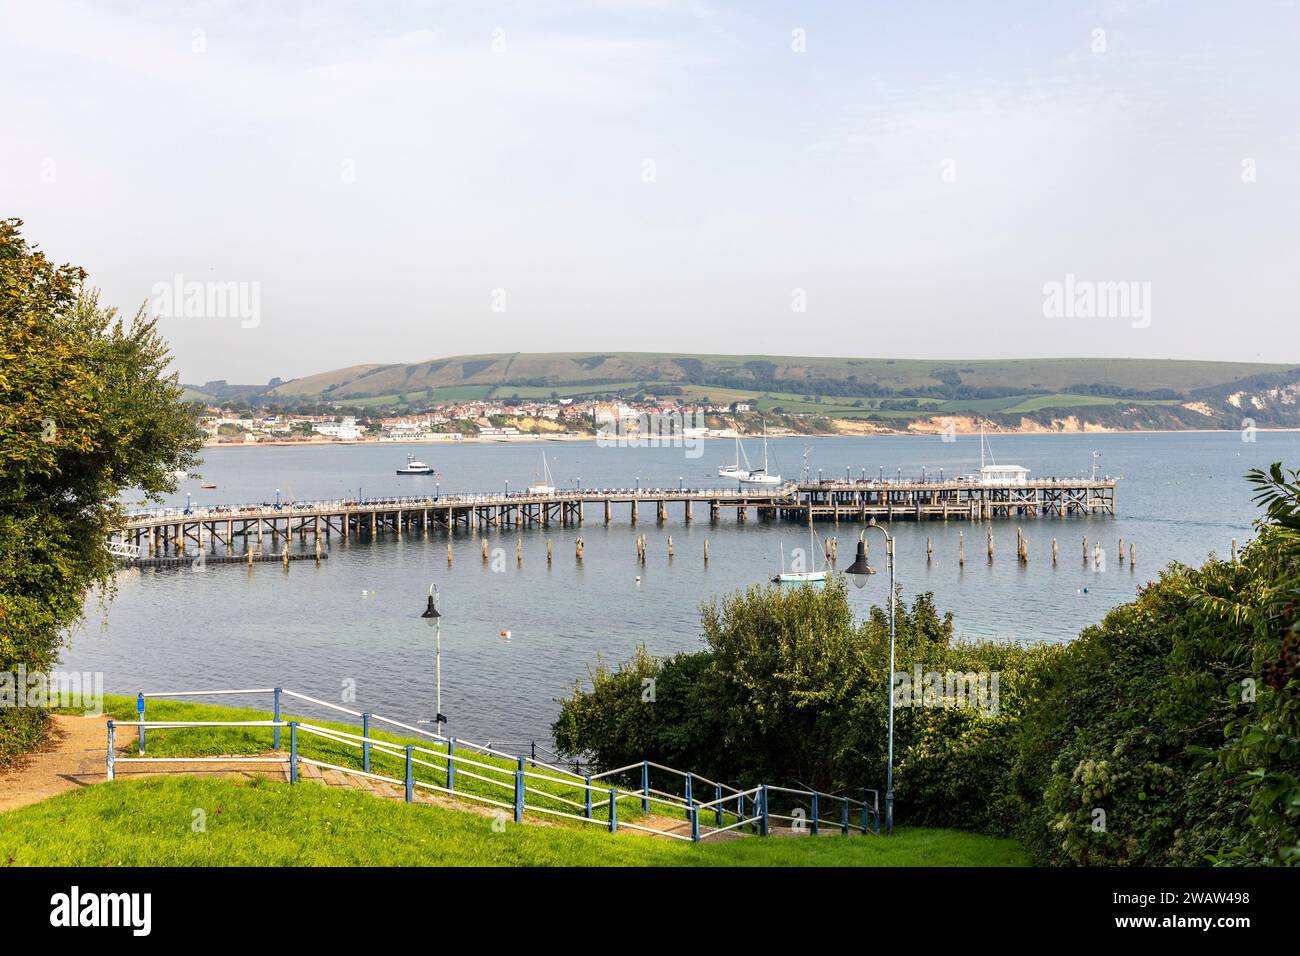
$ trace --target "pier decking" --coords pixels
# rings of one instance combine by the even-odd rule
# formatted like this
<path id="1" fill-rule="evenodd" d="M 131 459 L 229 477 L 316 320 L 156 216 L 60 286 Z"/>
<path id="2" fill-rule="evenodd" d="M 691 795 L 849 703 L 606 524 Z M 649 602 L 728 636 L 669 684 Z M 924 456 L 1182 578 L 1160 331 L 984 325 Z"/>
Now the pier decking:
<path id="1" fill-rule="evenodd" d="M 1116 479 L 1108 478 L 1039 479 L 1017 484 L 987 485 L 965 480 L 858 480 L 792 481 L 769 489 L 673 488 L 562 490 L 551 493 L 467 494 L 414 497 L 250 504 L 134 512 L 111 539 L 143 556 L 183 555 L 192 546 L 200 552 L 223 544 L 227 552 L 261 550 L 267 537 L 273 545 L 297 535 L 303 543 L 309 534 L 318 545 L 323 540 L 443 529 L 450 533 L 526 527 L 583 526 L 590 505 L 606 525 L 615 520 L 615 508 L 624 512 L 633 526 L 644 520 L 667 522 L 671 508 L 680 505 L 683 522 L 696 521 L 695 505 L 707 506 L 707 520 L 716 523 L 732 511 L 736 521 L 763 520 L 862 522 L 869 520 L 983 520 L 1115 514 Z"/>

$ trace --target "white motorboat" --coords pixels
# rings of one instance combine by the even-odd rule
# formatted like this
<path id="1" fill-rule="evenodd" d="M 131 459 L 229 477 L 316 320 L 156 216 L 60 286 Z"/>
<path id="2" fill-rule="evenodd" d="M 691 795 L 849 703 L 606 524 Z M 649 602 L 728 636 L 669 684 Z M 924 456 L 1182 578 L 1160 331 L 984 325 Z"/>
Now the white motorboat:
<path id="1" fill-rule="evenodd" d="M 781 485 L 782 479 L 779 474 L 774 475 L 769 473 L 768 453 L 767 444 L 766 428 L 764 422 L 763 437 L 763 464 L 762 468 L 751 470 L 737 477 L 741 484 L 756 485 Z"/>
<path id="2" fill-rule="evenodd" d="M 549 464 L 544 453 L 543 456 L 543 477 L 540 482 L 532 484 L 527 487 L 527 493 L 534 495 L 548 495 L 555 494 L 557 489 L 553 486 L 553 480 L 549 468 Z"/>
<path id="3" fill-rule="evenodd" d="M 430 475 L 434 473 L 434 469 L 429 465 L 416 459 L 411 455 L 406 456 L 407 463 L 405 467 L 396 470 L 396 475 Z"/>

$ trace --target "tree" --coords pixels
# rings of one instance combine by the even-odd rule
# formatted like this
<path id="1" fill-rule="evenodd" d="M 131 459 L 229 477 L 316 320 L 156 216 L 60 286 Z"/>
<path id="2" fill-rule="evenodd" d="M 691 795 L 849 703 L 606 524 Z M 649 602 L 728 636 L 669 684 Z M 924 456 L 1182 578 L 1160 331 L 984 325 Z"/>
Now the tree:
<path id="1" fill-rule="evenodd" d="M 121 493 L 131 488 L 154 500 L 175 488 L 174 471 L 195 466 L 202 438 L 194 410 L 180 399 L 183 392 L 176 375 L 167 373 L 171 353 L 142 308 L 129 322 L 99 303 L 97 291 L 84 286 L 86 271 L 71 265 L 56 265 L 21 236 L 21 219 L 0 220 L 0 671 L 47 671 L 56 663 L 64 634 L 80 618 L 86 593 L 96 586 L 111 594 L 113 568 L 105 537 L 119 521 Z M 37 709 L 0 708 L 0 763 L 40 740 L 47 714 Z"/>

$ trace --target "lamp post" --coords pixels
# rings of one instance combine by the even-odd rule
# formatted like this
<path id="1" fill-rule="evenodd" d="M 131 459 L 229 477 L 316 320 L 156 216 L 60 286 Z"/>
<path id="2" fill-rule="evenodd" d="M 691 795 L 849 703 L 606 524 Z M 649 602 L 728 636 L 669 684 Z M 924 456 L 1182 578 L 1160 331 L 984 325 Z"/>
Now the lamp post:
<path id="1" fill-rule="evenodd" d="M 885 536 L 887 559 L 890 577 L 889 618 L 890 640 L 890 653 L 889 658 L 887 771 L 885 809 L 886 835 L 892 835 L 893 812 L 894 688 L 895 656 L 895 620 L 896 588 L 894 537 L 873 519 L 869 521 L 868 528 L 877 528 Z M 864 587 L 869 576 L 876 572 L 867 564 L 864 530 L 858 543 L 856 558 L 846 572 L 857 588 Z"/>
<path id="2" fill-rule="evenodd" d="M 275 489 L 276 499 L 275 509 L 280 511 L 281 502 L 280 498 L 281 492 L 279 488 Z"/>
<path id="3" fill-rule="evenodd" d="M 504 482 L 505 488 L 505 496 L 508 497 L 509 495 L 509 480 L 505 478 Z"/>
<path id="4" fill-rule="evenodd" d="M 442 725 L 446 724 L 446 719 L 441 710 L 441 683 L 440 624 L 442 616 L 438 605 L 439 593 L 436 584 L 431 583 L 429 590 L 426 608 L 421 615 L 422 619 L 427 619 L 435 627 L 435 671 L 436 675 L 435 722 L 435 727 L 439 735 L 442 736 Z"/>

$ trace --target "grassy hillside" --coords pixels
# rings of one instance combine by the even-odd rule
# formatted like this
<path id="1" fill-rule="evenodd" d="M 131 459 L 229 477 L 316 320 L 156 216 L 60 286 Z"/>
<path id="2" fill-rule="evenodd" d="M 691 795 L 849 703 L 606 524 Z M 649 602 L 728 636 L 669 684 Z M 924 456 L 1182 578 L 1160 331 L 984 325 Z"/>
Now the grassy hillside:
<path id="1" fill-rule="evenodd" d="M 268 391 L 270 396 L 345 399 L 362 398 L 465 385 L 513 386 L 538 389 L 580 386 L 625 386 L 629 383 L 700 385 L 742 390 L 856 394 L 889 393 L 941 388 L 955 380 L 972 389 L 992 388 L 1027 392 L 1069 391 L 1071 386 L 1102 385 L 1120 389 L 1192 391 L 1217 386 L 1252 375 L 1276 373 L 1290 368 L 1285 365 L 1161 360 L 1051 359 L 966 361 L 760 356 L 684 355 L 665 353 L 514 353 L 459 356 L 410 364 L 354 366 L 293 380 Z"/>
<path id="2" fill-rule="evenodd" d="M 116 781 L 72 792 L 0 816 L 0 861 L 15 865 L 429 865 L 752 866 L 1026 865 L 1027 857 L 1014 841 L 938 829 L 900 828 L 892 839 L 825 834 L 819 838 L 755 837 L 694 845 L 625 830 L 610 835 L 603 827 L 531 812 L 519 826 L 482 804 L 466 801 L 463 809 L 405 803 L 305 781 L 297 785 L 261 779 L 244 781 L 177 776 Z M 259 753 L 270 749 L 269 729 L 205 727 L 149 731 L 149 753 L 159 757 Z M 267 712 L 194 703 L 150 700 L 150 720 L 266 720 Z M 357 766 L 357 752 L 314 735 L 299 735 L 300 754 L 341 766 Z M 545 805 L 546 792 L 575 799 L 577 792 L 560 784 L 530 780 L 530 805 Z M 502 790 L 463 771 L 458 777 L 457 790 L 502 799 Z M 121 720 L 135 720 L 134 700 L 126 697 L 106 697 L 106 711 Z M 500 766 L 505 781 L 513 777 L 513 761 L 478 755 L 480 776 L 494 777 L 485 766 Z M 374 753 L 373 771 L 401 778 L 402 761 Z M 634 800 L 619 806 L 620 819 L 639 819 L 639 804 Z M 374 731 L 373 738 L 429 746 L 429 742 Z M 194 831 L 195 809 L 202 810 L 206 829 Z M 316 720 L 322 726 L 357 731 L 356 726 Z M 416 768 L 416 778 L 438 780 L 425 768 Z"/>
<path id="3" fill-rule="evenodd" d="M 190 387 L 195 397 L 244 400 L 261 405 L 346 407 L 362 414 L 419 412 L 438 404 L 470 399 L 523 399 L 660 396 L 715 403 L 750 402 L 774 424 L 798 431 L 846 430 L 832 422 L 859 423 L 864 430 L 897 429 L 935 430 L 940 417 L 976 416 L 1001 429 L 1026 430 L 1243 428 L 1251 421 L 1258 427 L 1300 427 L 1300 365 L 1136 359 L 1044 359 L 961 361 L 769 356 L 686 355 L 663 353 L 515 353 L 457 356 L 412 364 L 359 365 L 260 387 L 208 383 Z M 714 427 L 744 427 L 742 422 L 716 421 Z"/>
<path id="4" fill-rule="evenodd" d="M 319 785 L 172 777 L 118 782 L 82 789 L 0 816 L 0 863 L 16 866 L 350 866 L 1014 866 L 1027 864 L 1026 856 L 1014 841 L 941 830 L 899 828 L 892 838 L 824 836 L 817 838 L 759 837 L 694 845 L 625 831 L 618 834 L 560 826 L 506 823 L 493 828 L 493 818 L 472 812 L 384 800 L 365 793 Z M 195 809 L 203 810 L 205 830 L 194 831 Z"/>

